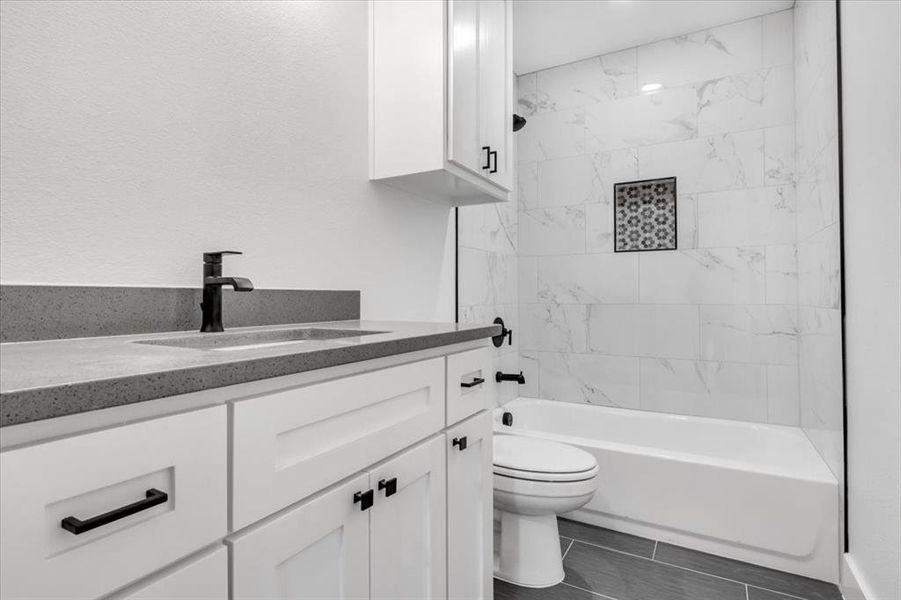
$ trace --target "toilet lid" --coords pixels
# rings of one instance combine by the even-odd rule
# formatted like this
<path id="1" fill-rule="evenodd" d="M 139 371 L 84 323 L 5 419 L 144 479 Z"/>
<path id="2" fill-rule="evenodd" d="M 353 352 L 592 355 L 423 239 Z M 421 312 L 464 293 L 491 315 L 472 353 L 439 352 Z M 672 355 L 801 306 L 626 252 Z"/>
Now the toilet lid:
<path id="1" fill-rule="evenodd" d="M 547 440 L 516 435 L 495 435 L 493 440 L 495 473 L 527 479 L 551 480 L 583 478 L 594 474 L 597 470 L 597 462 L 590 453 L 572 446 Z M 542 477 L 547 474 L 556 477 Z"/>

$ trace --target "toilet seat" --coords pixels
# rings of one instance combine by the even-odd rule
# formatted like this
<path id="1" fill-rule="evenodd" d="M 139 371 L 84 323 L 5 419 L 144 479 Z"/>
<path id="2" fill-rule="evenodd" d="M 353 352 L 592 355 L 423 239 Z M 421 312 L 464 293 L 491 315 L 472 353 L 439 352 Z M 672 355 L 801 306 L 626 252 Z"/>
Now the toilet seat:
<path id="1" fill-rule="evenodd" d="M 494 435 L 494 475 L 506 478 L 535 482 L 554 483 L 578 482 L 592 479 L 597 475 L 598 467 L 596 460 L 590 453 L 575 447 L 547 440 L 516 435 Z"/>

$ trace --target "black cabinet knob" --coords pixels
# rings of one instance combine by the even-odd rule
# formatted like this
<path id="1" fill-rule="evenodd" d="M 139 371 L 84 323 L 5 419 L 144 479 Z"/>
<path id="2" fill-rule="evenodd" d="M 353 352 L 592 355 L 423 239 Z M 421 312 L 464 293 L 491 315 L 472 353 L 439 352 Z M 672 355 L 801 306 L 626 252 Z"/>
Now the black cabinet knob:
<path id="1" fill-rule="evenodd" d="M 453 446 L 457 446 L 461 452 L 467 448 L 467 438 L 468 437 L 464 436 L 459 438 L 453 438 L 452 443 Z"/>
<path id="2" fill-rule="evenodd" d="M 353 503 L 360 503 L 361 507 L 361 511 L 367 510 L 373 506 L 374 500 L 374 491 L 371 489 L 369 490 L 355 493 L 353 499 Z"/>
<path id="3" fill-rule="evenodd" d="M 381 479 L 378 484 L 378 490 L 385 490 L 385 496 L 389 497 L 393 495 L 397 492 L 397 479 L 398 478 L 394 477 L 389 479 Z"/>

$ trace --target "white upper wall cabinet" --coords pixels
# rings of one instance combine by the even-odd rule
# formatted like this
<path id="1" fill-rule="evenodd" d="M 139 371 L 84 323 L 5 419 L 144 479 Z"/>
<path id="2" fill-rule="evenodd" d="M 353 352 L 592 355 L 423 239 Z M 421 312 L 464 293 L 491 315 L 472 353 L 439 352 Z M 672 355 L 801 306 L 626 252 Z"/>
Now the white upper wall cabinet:
<path id="1" fill-rule="evenodd" d="M 415 3 L 398 0 L 370 0 L 370 178 L 417 195 L 447 200 L 452 206 L 507 201 L 511 195 L 513 175 L 512 105 L 513 96 L 511 2 L 507 0 L 423 0 Z"/>

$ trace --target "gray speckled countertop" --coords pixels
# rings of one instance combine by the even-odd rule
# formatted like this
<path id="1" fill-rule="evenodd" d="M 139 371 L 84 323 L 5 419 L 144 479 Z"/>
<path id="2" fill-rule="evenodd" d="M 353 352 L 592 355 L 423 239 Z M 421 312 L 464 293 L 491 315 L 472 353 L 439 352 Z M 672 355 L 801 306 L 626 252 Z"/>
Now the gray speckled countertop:
<path id="1" fill-rule="evenodd" d="M 485 338 L 499 334 L 501 326 L 411 322 L 336 321 L 332 322 L 229 329 L 230 333 L 306 327 L 363 330 L 385 332 L 327 340 L 308 341 L 264 347 L 222 351 L 133 343 L 142 340 L 159 340 L 169 337 L 221 335 L 177 332 L 0 344 L 0 427 L 13 425 L 281 376 Z"/>

